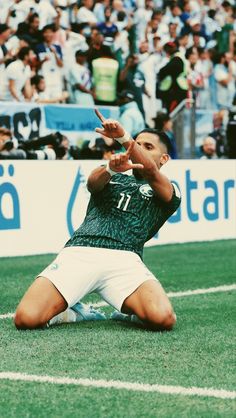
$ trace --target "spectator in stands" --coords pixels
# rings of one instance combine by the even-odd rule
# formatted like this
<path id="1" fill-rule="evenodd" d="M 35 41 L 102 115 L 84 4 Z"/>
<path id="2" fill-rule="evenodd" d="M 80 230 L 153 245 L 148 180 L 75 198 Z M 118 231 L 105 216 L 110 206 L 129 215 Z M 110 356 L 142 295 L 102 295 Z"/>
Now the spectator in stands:
<path id="1" fill-rule="evenodd" d="M 207 36 L 206 35 L 200 20 L 199 18 L 194 18 L 190 20 L 190 22 L 191 30 L 189 38 L 190 46 L 195 46 L 204 48 L 206 45 Z"/>
<path id="2" fill-rule="evenodd" d="M 182 22 L 185 28 L 188 28 L 190 23 L 190 20 L 193 15 L 192 8 L 192 2 L 188 0 L 184 0 L 182 6 L 182 13 L 180 15 L 181 22 Z"/>
<path id="3" fill-rule="evenodd" d="M 167 110 L 169 112 L 173 111 L 176 106 L 183 100 L 187 98 L 188 87 L 187 78 L 187 72 L 186 63 L 181 54 L 178 52 L 176 43 L 168 42 L 163 48 L 169 61 L 165 66 L 160 69 L 158 76 L 158 85 L 157 92 L 158 96 L 162 99 L 164 106 Z"/>
<path id="4" fill-rule="evenodd" d="M 40 23 L 39 15 L 36 13 L 32 13 L 34 14 L 29 15 L 28 21 L 20 23 L 17 30 L 16 35 L 20 38 L 24 37 L 23 38 L 28 41 L 29 45 L 34 49 L 34 48 L 41 40 L 41 33 L 39 29 Z"/>
<path id="5" fill-rule="evenodd" d="M 215 139 L 216 143 L 216 152 L 218 157 L 221 158 L 226 156 L 227 155 L 226 136 L 226 129 L 224 125 L 225 113 L 227 113 L 228 112 L 224 111 L 221 110 L 213 115 L 213 131 L 209 133 L 208 137 L 209 136 Z"/>
<path id="6" fill-rule="evenodd" d="M 15 32 L 17 29 L 19 24 L 27 19 L 30 12 L 30 8 L 29 3 L 27 5 L 27 2 L 20 0 L 14 0 L 16 1 L 6 2 L 3 3 L 9 3 L 8 8 L 7 15 L 5 16 L 5 20 L 6 19 L 4 23 L 8 24 L 12 29 Z"/>
<path id="7" fill-rule="evenodd" d="M 22 47 L 18 54 L 18 59 L 7 66 L 6 71 L 6 75 L 4 88 L 3 99 L 7 101 L 21 101 L 30 100 L 32 96 L 32 90 L 30 80 L 31 75 L 31 71 L 30 64 L 33 57 L 33 52 L 30 47 Z"/>
<path id="8" fill-rule="evenodd" d="M 60 15 L 60 19 L 61 27 L 64 29 L 69 29 L 70 27 L 70 10 L 74 2 L 75 4 L 76 0 L 54 0 L 54 3 L 57 13 L 61 14 Z"/>
<path id="9" fill-rule="evenodd" d="M 93 29 L 91 35 L 91 40 L 88 53 L 88 61 L 90 69 L 92 70 L 92 61 L 96 59 L 101 57 L 102 53 L 102 48 L 104 40 L 104 39 L 103 35 L 98 32 L 97 28 L 95 29 Z"/>
<path id="10" fill-rule="evenodd" d="M 233 70 L 230 58 L 232 57 L 227 53 L 221 53 L 218 57 L 218 62 L 214 69 L 214 75 L 216 82 L 217 106 L 219 110 L 224 109 L 229 109 L 232 105 L 233 99 L 235 92 L 235 84 L 233 74 Z"/>
<path id="11" fill-rule="evenodd" d="M 121 12 L 117 15 L 119 20 L 121 15 L 121 20 L 116 21 L 116 25 L 118 29 L 114 36 L 113 49 L 115 56 L 119 63 L 119 68 L 123 68 L 130 53 L 131 43 L 131 38 L 134 36 L 130 34 L 133 32 L 133 28 L 132 23 L 125 22 L 122 17 L 125 13 Z M 125 16 L 124 19 L 126 19 Z"/>
<path id="12" fill-rule="evenodd" d="M 215 139 L 209 136 L 205 138 L 201 147 L 200 148 L 201 154 L 200 159 L 217 159 L 216 148 L 216 143 Z"/>
<path id="13" fill-rule="evenodd" d="M 178 35 L 177 33 L 178 25 L 176 22 L 170 22 L 168 28 L 169 29 L 168 36 L 169 37 L 168 41 L 171 42 L 175 42 Z"/>
<path id="14" fill-rule="evenodd" d="M 79 23 L 87 22 L 91 24 L 97 23 L 97 19 L 93 11 L 92 10 L 94 5 L 94 1 L 92 0 L 82 0 L 82 7 L 79 8 L 76 18 L 76 21 Z"/>
<path id="15" fill-rule="evenodd" d="M 61 49 L 65 48 L 66 44 L 67 36 L 67 31 L 61 26 L 61 22 L 62 14 L 61 8 L 57 7 L 56 9 L 57 13 L 54 24 L 54 29 L 53 44 L 55 44 L 60 45 Z"/>
<path id="16" fill-rule="evenodd" d="M 178 24 L 177 25 L 177 33 L 179 34 L 183 26 L 183 23 L 181 19 L 182 12 L 180 7 L 176 1 L 172 1 L 168 10 L 168 13 L 166 13 L 163 19 L 163 23 L 164 21 L 168 26 L 170 22 Z"/>
<path id="17" fill-rule="evenodd" d="M 200 108 L 199 99 L 199 92 L 203 90 L 204 86 L 204 80 L 203 75 L 201 72 L 201 68 L 197 67 L 197 65 L 199 57 L 198 50 L 196 47 L 192 46 L 192 47 L 188 49 L 186 53 L 187 63 L 187 77 L 190 91 L 191 91 L 193 97 L 196 101 L 196 106 Z"/>
<path id="18" fill-rule="evenodd" d="M 8 60 L 12 57 L 12 53 L 8 49 L 6 45 L 6 43 L 10 36 L 11 32 L 11 30 L 9 26 L 5 24 L 0 24 L 0 100 L 4 99 L 3 98 L 3 92 L 5 76 L 5 65 Z"/>
<path id="19" fill-rule="evenodd" d="M 225 53 L 229 51 L 230 49 L 230 45 L 234 30 L 235 16 L 234 18 L 233 12 L 233 8 L 231 4 L 227 1 L 223 1 L 221 5 L 221 10 L 218 10 L 218 12 L 215 18 L 220 20 L 220 28 L 215 32 L 217 43 L 217 49 L 219 53 Z"/>
<path id="20" fill-rule="evenodd" d="M 75 55 L 76 59 L 76 62 L 69 73 L 70 91 L 70 99 L 71 103 L 87 106 L 94 106 L 94 100 L 95 94 L 92 88 L 92 80 L 91 73 L 87 65 L 87 59 L 88 51 L 78 50 Z"/>
<path id="21" fill-rule="evenodd" d="M 197 62 L 195 67 L 197 72 L 201 74 L 202 80 L 202 87 L 199 89 L 198 94 L 198 102 L 199 108 L 210 109 L 212 106 L 212 101 L 210 85 L 210 77 L 212 76 L 213 72 L 213 64 L 209 56 L 209 51 L 206 49 L 199 48 L 198 50 L 199 58 Z"/>
<path id="22" fill-rule="evenodd" d="M 145 4 L 144 5 L 142 1 L 142 6 L 138 7 L 134 14 L 134 22 L 136 26 L 138 41 L 141 41 L 145 39 L 145 33 L 147 25 L 150 21 L 151 20 L 154 8 L 154 4 L 152 0 L 145 0 Z"/>
<path id="23" fill-rule="evenodd" d="M 204 48 L 206 45 L 205 39 L 203 38 L 201 36 L 200 32 L 195 32 L 194 34 L 193 32 L 192 42 L 192 46 L 198 48 Z M 202 40 L 202 38 L 203 39 L 203 43 Z"/>
<path id="24" fill-rule="evenodd" d="M 163 38 L 164 37 L 168 34 L 169 30 L 168 24 L 164 22 L 164 14 L 162 10 L 156 9 L 153 11 L 152 18 L 152 19 L 156 21 L 157 27 L 157 35 L 158 35 Z M 167 42 L 163 40 L 161 45 L 165 45 L 163 44 Z"/>
<path id="25" fill-rule="evenodd" d="M 176 40 L 178 47 L 178 49 L 180 53 L 183 57 L 185 57 L 186 51 L 189 44 L 189 34 L 184 31 L 180 33 L 180 34 Z"/>
<path id="26" fill-rule="evenodd" d="M 145 40 L 147 40 L 149 45 L 150 50 L 153 50 L 153 38 L 159 35 L 160 36 L 161 36 L 161 32 L 159 29 L 160 21 L 155 12 L 153 12 L 151 18 L 151 19 L 147 24 L 145 31 Z"/>
<path id="27" fill-rule="evenodd" d="M 171 144 L 170 156 L 173 160 L 178 158 L 177 147 L 175 137 L 173 131 L 173 123 L 170 117 L 167 113 L 162 112 L 158 112 L 155 117 L 154 120 L 154 126 L 156 130 L 162 131 L 169 137 Z"/>
<path id="28" fill-rule="evenodd" d="M 133 54 L 128 57 L 125 67 L 120 71 L 120 75 L 119 79 L 120 83 L 120 89 L 127 89 L 133 92 L 134 96 L 135 96 L 135 100 L 141 112 L 144 116 L 145 112 L 144 111 L 142 94 L 144 93 L 145 89 L 145 78 L 143 73 L 139 65 L 139 58 L 137 54 Z"/>
<path id="29" fill-rule="evenodd" d="M 139 65 L 138 67 L 144 77 L 145 83 L 142 90 L 142 101 L 145 113 L 145 118 L 146 122 L 150 127 L 152 124 L 152 120 L 156 114 L 157 110 L 156 89 L 156 79 L 159 66 L 162 60 L 162 56 L 157 50 L 151 54 L 149 52 L 149 45 L 147 41 L 140 42 L 139 51 Z M 156 49 L 157 44 L 154 39 L 154 46 Z"/>
<path id="30" fill-rule="evenodd" d="M 118 61 L 115 59 L 110 47 L 107 45 L 103 44 L 100 50 L 100 58 L 95 59 L 91 62 L 94 83 L 94 87 L 96 98 L 96 103 L 101 104 L 107 105 L 111 105 L 115 103 L 116 98 L 117 82 L 119 66 Z"/>
<path id="31" fill-rule="evenodd" d="M 105 21 L 97 25 L 97 28 L 101 34 L 105 37 L 114 37 L 118 30 L 118 27 L 111 21 L 111 17 L 112 11 L 110 6 L 106 7 L 104 13 L 105 17 Z"/>
<path id="32" fill-rule="evenodd" d="M 35 50 L 37 55 L 39 67 L 39 74 L 44 76 L 46 84 L 46 90 L 47 96 L 52 99 L 62 96 L 63 86 L 63 75 L 62 71 L 63 63 L 63 59 L 61 47 L 59 45 L 53 44 L 54 28 L 51 24 L 43 28 L 42 33 L 43 38 L 43 42 L 37 45 Z"/>
<path id="33" fill-rule="evenodd" d="M 31 101 L 34 101 L 38 103 L 64 103 L 68 97 L 68 93 L 67 91 L 63 91 L 62 95 L 58 97 L 53 98 L 53 99 L 48 97 L 46 91 L 46 85 L 44 77 L 40 75 L 36 75 L 31 78 L 32 92 L 32 97 Z"/>
<path id="34" fill-rule="evenodd" d="M 57 15 L 55 8 L 48 0 L 34 0 L 32 1 L 34 12 L 39 15 L 40 22 L 40 26 L 39 28 L 40 30 L 44 28 L 45 26 L 53 24 Z"/>
<path id="35" fill-rule="evenodd" d="M 85 50 L 89 48 L 84 35 L 78 32 L 78 24 L 74 24 L 73 27 L 73 31 L 71 30 L 67 30 L 66 33 L 66 41 L 65 45 L 63 49 L 63 60 L 65 75 L 67 81 L 69 86 L 69 78 L 68 80 L 69 75 L 68 74 L 70 70 L 75 63 L 75 52 L 80 49 L 81 49 Z"/>
<path id="36" fill-rule="evenodd" d="M 145 122 L 142 114 L 139 109 L 135 100 L 135 96 L 131 91 L 127 90 L 123 90 L 118 96 L 118 103 L 120 107 L 120 114 L 119 121 L 123 126 L 126 131 L 133 137 L 139 132 L 145 128 Z"/>
<path id="37" fill-rule="evenodd" d="M 97 22 L 101 22 L 99 23 L 105 22 L 105 15 L 104 10 L 105 12 L 105 7 L 110 5 L 110 1 L 109 0 L 103 1 L 105 0 L 95 0 L 95 4 L 93 10 L 93 12 L 97 20 Z"/>

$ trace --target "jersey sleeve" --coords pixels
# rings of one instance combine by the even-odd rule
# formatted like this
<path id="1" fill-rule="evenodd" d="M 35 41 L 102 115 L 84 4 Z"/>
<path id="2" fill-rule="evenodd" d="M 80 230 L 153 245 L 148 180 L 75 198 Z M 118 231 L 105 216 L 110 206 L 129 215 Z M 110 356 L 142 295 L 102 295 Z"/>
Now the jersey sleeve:
<path id="1" fill-rule="evenodd" d="M 169 202 L 165 202 L 162 204 L 162 208 L 165 212 L 168 217 L 169 217 L 177 210 L 180 205 L 181 201 L 181 194 L 179 189 L 176 183 L 172 182 L 173 192 L 171 200 Z"/>

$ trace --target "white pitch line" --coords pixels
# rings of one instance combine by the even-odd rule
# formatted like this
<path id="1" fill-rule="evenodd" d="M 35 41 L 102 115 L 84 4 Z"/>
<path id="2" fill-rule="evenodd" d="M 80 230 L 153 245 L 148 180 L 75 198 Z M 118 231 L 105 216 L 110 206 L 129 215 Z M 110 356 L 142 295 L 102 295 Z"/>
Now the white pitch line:
<path id="1" fill-rule="evenodd" d="M 1 314 L 0 316 L 0 319 L 4 319 L 13 318 L 14 317 L 14 313 L 9 313 L 5 314 Z"/>
<path id="2" fill-rule="evenodd" d="M 4 379 L 14 381 L 20 381 L 33 382 L 70 385 L 110 389 L 111 388 L 121 390 L 126 390 L 142 392 L 155 392 L 165 394 L 189 396 L 211 397 L 223 399 L 236 399 L 236 391 L 229 391 L 222 389 L 191 387 L 188 388 L 180 386 L 174 386 L 153 384 L 141 383 L 135 383 L 122 381 L 108 380 L 103 379 L 99 380 L 84 378 L 75 379 L 77 378 L 60 377 L 33 375 L 22 373 L 4 372 L 0 372 L 0 379 Z"/>
<path id="3" fill-rule="evenodd" d="M 183 291 L 175 292 L 170 292 L 166 294 L 171 298 L 177 297 L 181 297 L 195 295 L 205 294 L 209 293 L 224 292 L 232 290 L 236 290 L 236 284 L 231 284 L 233 285 L 224 285 L 216 287 L 213 287 L 205 289 L 199 289 Z"/>
<path id="4" fill-rule="evenodd" d="M 183 291 L 175 292 L 170 292 L 166 294 L 171 298 L 178 297 L 182 297 L 196 295 L 206 294 L 210 293 L 225 292 L 233 290 L 236 290 L 236 284 L 231 284 L 233 285 L 224 285 L 216 287 L 207 288 Z M 106 302 L 102 301 L 96 303 L 92 303 L 93 308 L 98 308 L 102 307 L 109 306 Z M 8 313 L 6 314 L 0 314 L 0 319 L 7 319 L 12 318 L 14 317 L 14 313 Z M 89 306 L 90 304 L 91 303 L 86 304 Z"/>
<path id="5" fill-rule="evenodd" d="M 175 292 L 170 292 L 166 294 L 171 298 L 180 297 L 182 297 L 196 295 L 206 294 L 210 293 L 225 292 L 233 290 L 236 290 L 236 284 L 231 284 L 233 285 L 224 285 L 216 287 L 207 288 L 183 291 Z M 102 301 L 91 305 L 95 308 L 103 307 L 108 305 L 106 302 Z"/>

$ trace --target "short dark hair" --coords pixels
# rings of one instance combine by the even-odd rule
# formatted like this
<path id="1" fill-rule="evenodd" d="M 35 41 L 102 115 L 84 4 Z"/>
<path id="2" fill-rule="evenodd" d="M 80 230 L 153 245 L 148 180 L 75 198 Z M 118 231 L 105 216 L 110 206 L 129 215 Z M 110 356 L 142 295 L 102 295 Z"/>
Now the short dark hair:
<path id="1" fill-rule="evenodd" d="M 10 28 L 7 24 L 3 23 L 0 23 L 0 34 L 1 34 L 10 29 Z"/>
<path id="2" fill-rule="evenodd" d="M 26 55 L 27 56 L 29 54 L 32 49 L 33 48 L 26 46 L 28 47 L 23 47 L 19 50 L 18 55 L 18 59 L 22 60 L 23 61 Z"/>
<path id="3" fill-rule="evenodd" d="M 78 58 L 76 57 L 83 56 L 88 56 L 88 50 L 82 50 L 80 49 L 76 51 L 75 54 L 76 59 Z"/>
<path id="4" fill-rule="evenodd" d="M 45 31 L 50 30 L 54 32 L 55 32 L 55 25 L 53 24 L 49 24 L 45 25 L 42 29 L 42 33 L 43 35 Z"/>
<path id="5" fill-rule="evenodd" d="M 29 24 L 33 22 L 35 20 L 33 19 L 39 18 L 39 17 L 38 13 L 33 13 L 33 14 L 29 16 L 28 21 Z"/>
<path id="6" fill-rule="evenodd" d="M 37 75 L 34 75 L 31 79 L 31 85 L 33 85 L 38 86 L 40 82 L 40 81 L 44 79 L 45 78 L 41 75 L 35 74 Z"/>
<path id="7" fill-rule="evenodd" d="M 178 3 L 176 1 L 172 1 L 169 6 L 170 8 L 170 10 L 172 10 L 176 7 L 179 7 Z"/>
<path id="8" fill-rule="evenodd" d="M 117 21 L 119 21 L 119 22 L 124 20 L 126 17 L 127 16 L 125 12 L 122 10 L 123 11 L 119 11 L 117 14 Z"/>
<path id="9" fill-rule="evenodd" d="M 115 57 L 110 46 L 106 45 L 103 44 L 101 47 L 100 52 L 100 56 L 104 57 L 103 56 L 109 57 L 115 59 Z"/>
<path id="10" fill-rule="evenodd" d="M 149 133 L 158 136 L 159 139 L 161 143 L 165 145 L 167 149 L 167 153 L 170 154 L 172 150 L 172 147 L 171 142 L 167 134 L 162 131 L 156 129 L 150 128 L 146 128 L 144 129 L 136 135 L 134 139 L 136 140 L 139 135 L 143 133 Z"/>
<path id="11" fill-rule="evenodd" d="M 198 52 L 197 48 L 194 46 L 191 47 L 186 50 L 185 57 L 186 59 L 190 59 L 188 58 L 196 51 Z"/>
<path id="12" fill-rule="evenodd" d="M 161 131 L 163 130 L 164 124 L 170 120 L 170 116 L 166 113 L 162 112 L 158 112 L 155 118 L 153 118 L 155 125 L 155 129 Z"/>
<path id="13" fill-rule="evenodd" d="M 163 49 L 166 53 L 172 56 L 174 54 L 178 51 L 177 43 L 175 42 L 166 42 L 168 43 L 164 44 Z"/>
<path id="14" fill-rule="evenodd" d="M 152 14 L 151 19 L 151 20 L 155 19 L 155 17 L 163 14 L 163 11 L 159 9 L 155 9 Z"/>

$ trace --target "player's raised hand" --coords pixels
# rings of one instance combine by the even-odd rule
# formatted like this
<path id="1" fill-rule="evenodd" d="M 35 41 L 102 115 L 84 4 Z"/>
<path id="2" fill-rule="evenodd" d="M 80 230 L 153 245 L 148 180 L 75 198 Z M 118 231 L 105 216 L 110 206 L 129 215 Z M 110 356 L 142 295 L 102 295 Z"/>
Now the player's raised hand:
<path id="1" fill-rule="evenodd" d="M 127 171 L 131 169 L 142 169 L 144 168 L 143 164 L 133 163 L 129 160 L 129 158 L 135 145 L 135 141 L 132 141 L 127 149 L 125 153 L 116 154 L 112 155 L 111 160 L 110 158 L 109 166 L 112 171 L 119 172 L 123 172 Z"/>
<path id="2" fill-rule="evenodd" d="M 104 128 L 96 128 L 95 131 L 110 138 L 116 139 L 115 138 L 123 137 L 125 133 L 125 131 L 121 124 L 117 121 L 112 119 L 105 119 L 104 117 L 98 109 L 94 109 L 97 116 L 100 120 L 103 127 Z"/>

